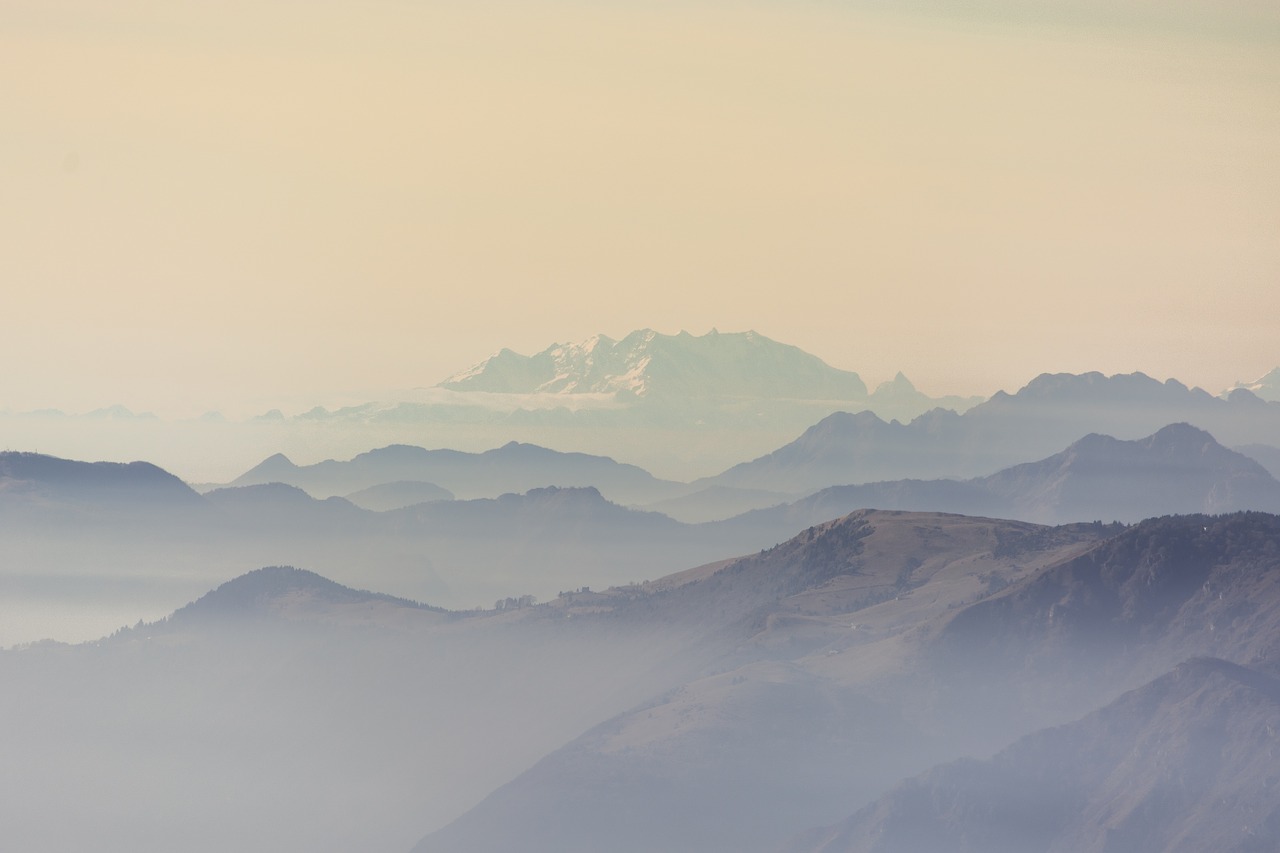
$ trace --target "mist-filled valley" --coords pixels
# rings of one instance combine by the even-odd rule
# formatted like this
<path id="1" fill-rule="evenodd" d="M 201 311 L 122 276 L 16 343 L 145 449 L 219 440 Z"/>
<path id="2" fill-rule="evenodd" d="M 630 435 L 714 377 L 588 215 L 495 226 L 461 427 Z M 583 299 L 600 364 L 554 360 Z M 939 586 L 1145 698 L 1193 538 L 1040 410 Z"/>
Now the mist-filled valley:
<path id="1" fill-rule="evenodd" d="M 579 3 L 574 0 L 220 0 L 3 0 L 0 48 L 0 853 L 1276 853 L 1280 832 L 1280 4 L 1197 0 Z"/>
<path id="2" fill-rule="evenodd" d="M 188 483 L 153 463 L 89 462 L 30 452 L 0 452 L 3 625 L 3 845 L 23 850 L 500 851 L 791 851 L 1264 850 L 1280 844 L 1280 801 L 1274 792 L 1273 725 L 1280 716 L 1280 483 L 1270 468 L 1280 406 L 1243 389 L 1223 397 L 1138 376 L 1054 375 L 966 409 L 885 421 L 871 411 L 829 413 L 770 452 L 694 479 L 659 478 L 633 463 L 513 441 L 479 452 L 394 444 L 311 464 L 272 453 L 224 483 Z"/>

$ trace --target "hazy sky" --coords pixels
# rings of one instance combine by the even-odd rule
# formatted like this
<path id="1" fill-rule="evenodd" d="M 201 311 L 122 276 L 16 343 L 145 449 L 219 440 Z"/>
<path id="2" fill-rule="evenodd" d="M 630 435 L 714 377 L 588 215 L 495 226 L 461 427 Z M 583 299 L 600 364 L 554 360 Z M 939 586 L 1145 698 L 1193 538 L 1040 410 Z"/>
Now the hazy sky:
<path id="1" fill-rule="evenodd" d="M 1280 365 L 1280 44 L 1267 4 L 970 3 L 946 17 L 922 4 L 891 15 L 870 2 L 519 2 L 6 0 L 0 15 L 0 271 L 5 293 L 0 409 L 54 406 L 77 411 L 117 402 L 165 414 L 256 407 L 289 395 L 430 385 L 505 345 L 526 353 L 600 332 L 756 329 L 879 382 L 901 368 L 928 392 L 991 393 L 1046 371 L 1144 371 L 1217 389 Z"/>

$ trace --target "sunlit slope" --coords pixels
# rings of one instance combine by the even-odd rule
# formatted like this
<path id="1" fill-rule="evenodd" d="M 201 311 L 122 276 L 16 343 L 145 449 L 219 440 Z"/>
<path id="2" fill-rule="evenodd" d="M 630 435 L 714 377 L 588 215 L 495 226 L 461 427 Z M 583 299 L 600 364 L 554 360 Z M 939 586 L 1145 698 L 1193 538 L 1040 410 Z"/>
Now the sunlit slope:
<path id="1" fill-rule="evenodd" d="M 606 723 L 546 759 L 455 824 L 423 841 L 418 851 L 564 850 L 763 850 L 855 799 L 869 797 L 946 747 L 900 708 L 898 690 L 881 690 L 911 672 L 919 627 L 963 604 L 1088 547 L 1106 532 L 1101 527 L 1045 528 L 1030 524 L 922 513 L 871 512 L 824 524 L 761 554 L 695 570 L 595 601 L 616 620 L 677 625 L 715 624 L 728 649 L 708 674 Z"/>
<path id="2" fill-rule="evenodd" d="M 1085 715 L 1191 656 L 1213 654 L 1241 663 L 1273 659 L 1280 639 L 1279 518 L 1258 514 L 1158 518 L 1126 530 L 1089 525 L 1060 528 L 927 514 L 866 512 L 824 525 L 764 554 L 669 578 L 617 614 L 641 607 L 653 618 L 722 620 L 738 641 L 709 674 L 611 720 L 543 760 L 453 825 L 424 839 L 421 853 L 517 849 L 540 851 L 771 851 L 807 827 L 834 823 L 905 776 L 966 754 L 985 755 L 1022 735 Z"/>

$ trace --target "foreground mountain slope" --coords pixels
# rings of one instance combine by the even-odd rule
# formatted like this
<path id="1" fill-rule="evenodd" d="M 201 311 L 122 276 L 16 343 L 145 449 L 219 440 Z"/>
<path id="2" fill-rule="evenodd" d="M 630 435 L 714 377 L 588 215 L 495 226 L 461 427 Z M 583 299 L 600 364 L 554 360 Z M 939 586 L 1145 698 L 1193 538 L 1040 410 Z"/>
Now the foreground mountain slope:
<path id="1" fill-rule="evenodd" d="M 537 764 L 460 820 L 421 842 L 419 853 L 454 851 L 725 851 L 767 850 L 822 815 L 840 815 L 851 797 L 866 799 L 945 749 L 874 685 L 897 677 L 914 628 L 975 596 L 1088 546 L 1105 532 L 1099 527 L 1049 529 L 1027 524 L 921 513 L 861 512 L 814 528 L 760 555 L 731 560 L 595 599 L 613 621 L 714 626 L 726 650 L 712 672 L 602 725 Z"/>
<path id="2" fill-rule="evenodd" d="M 1269 674 L 1214 658 L 1196 658 L 1074 723 L 1028 735 L 985 762 L 966 760 L 944 765 L 902 784 L 840 825 L 807 833 L 787 846 L 787 853 L 1109 853 L 1113 851 L 1222 851 L 1226 853 L 1259 853 L 1280 848 L 1280 800 L 1272 734 L 1280 728 L 1280 680 Z"/>
<path id="3" fill-rule="evenodd" d="M 1155 519 L 1126 530 L 1090 524 L 1056 528 L 932 514 L 862 512 L 809 531 L 769 552 L 674 576 L 642 588 L 613 608 L 614 619 L 637 613 L 674 625 L 699 617 L 726 625 L 722 636 L 737 638 L 713 672 L 613 719 L 539 762 L 458 821 L 422 840 L 417 853 L 529 851 L 770 851 L 808 825 L 829 824 L 872 800 L 896 779 L 966 754 L 988 754 L 1020 736 L 1085 715 L 1191 656 L 1209 654 L 1263 667 L 1280 652 L 1280 517 L 1253 513 Z M 1117 775 L 1116 786 L 1141 780 Z"/>
<path id="4" fill-rule="evenodd" d="M 1030 577 L 960 611 L 940 627 L 928 647 L 930 666 L 960 690 L 968 683 L 1007 684 L 1021 693 L 1029 706 L 1069 709 L 1073 685 L 1083 681 L 1129 687 L 1154 677 L 1193 655 L 1212 655 L 1251 665 L 1280 660 L 1280 517 L 1259 513 L 1241 513 L 1223 516 L 1174 516 L 1148 520 L 1082 554 Z M 988 702 L 980 692 L 969 697 L 985 708 Z"/>
<path id="5" fill-rule="evenodd" d="M 162 621 L 122 630 L 110 638 L 74 647 L 48 643 L 0 652 L 0 700 L 6 724 L 0 732 L 0 848 L 42 853 L 72 850 L 312 853 L 407 849 L 428 825 L 442 825 L 562 743 L 617 713 L 692 678 L 705 664 L 700 631 L 554 618 L 541 608 L 451 614 L 399 599 L 345 587 L 309 572 L 273 567 L 231 580 Z"/>

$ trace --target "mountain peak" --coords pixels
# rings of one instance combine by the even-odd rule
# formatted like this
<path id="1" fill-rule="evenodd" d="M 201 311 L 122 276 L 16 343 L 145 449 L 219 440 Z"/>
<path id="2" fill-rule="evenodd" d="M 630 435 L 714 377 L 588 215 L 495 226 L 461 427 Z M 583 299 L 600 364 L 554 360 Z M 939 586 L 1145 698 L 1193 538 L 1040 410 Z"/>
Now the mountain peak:
<path id="1" fill-rule="evenodd" d="M 310 571 L 289 566 L 272 566 L 254 570 L 225 583 L 193 602 L 177 610 L 170 618 L 169 624 L 184 624 L 230 619 L 259 619 L 302 607 L 341 605 L 380 601 L 406 607 L 421 608 L 421 604 L 387 595 L 350 588 Z"/>
<path id="2" fill-rule="evenodd" d="M 298 470 L 298 466 L 282 453 L 278 452 L 268 457 L 256 466 L 235 480 L 231 485 L 242 485 L 248 483 L 279 481 L 284 481 L 289 475 Z"/>
<path id="3" fill-rule="evenodd" d="M 1060 453 L 1038 461 L 1015 465 L 981 479 L 985 488 L 1005 498 L 1019 501 L 1021 516 L 1037 521 L 1090 518 L 1129 521 L 1161 514 L 1201 512 L 1221 513 L 1247 509 L 1280 510 L 1280 484 L 1255 460 L 1220 445 L 1211 434 L 1187 423 L 1173 423 L 1142 439 L 1122 440 L 1095 432 L 1085 436 Z"/>
<path id="4" fill-rule="evenodd" d="M 892 380 L 884 381 L 875 388 L 874 396 L 880 396 L 914 395 L 919 393 L 903 372 L 899 371 Z"/>
<path id="5" fill-rule="evenodd" d="M 1272 402 L 1280 402 L 1280 367 L 1277 367 L 1259 379 L 1253 382 L 1238 382 L 1223 395 L 1229 397 L 1240 391 L 1247 391 L 1262 400 Z"/>
<path id="6" fill-rule="evenodd" d="M 484 391 L 505 393 L 624 394 L 640 397 L 709 397 L 863 400 L 867 389 L 856 373 L 835 368 L 796 347 L 776 342 L 756 332 L 722 332 L 715 328 L 701 337 L 684 330 L 675 335 L 664 335 L 651 329 L 639 329 L 616 341 L 599 334 L 577 344 L 555 344 L 529 358 L 506 350 L 441 382 L 440 387 L 461 391 Z"/>
<path id="7" fill-rule="evenodd" d="M 1186 422 L 1180 422 L 1167 425 L 1150 436 L 1145 440 L 1152 446 L 1162 446 L 1169 447 L 1178 446 L 1187 447 L 1191 442 L 1202 446 L 1209 444 L 1220 446 L 1211 434 Z"/>

